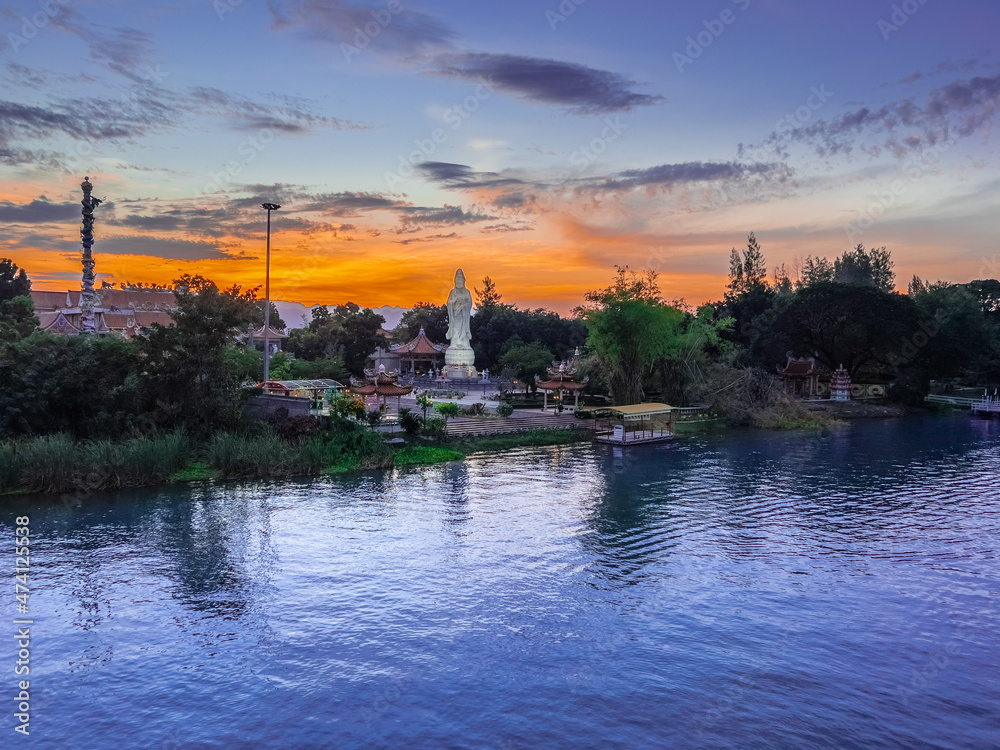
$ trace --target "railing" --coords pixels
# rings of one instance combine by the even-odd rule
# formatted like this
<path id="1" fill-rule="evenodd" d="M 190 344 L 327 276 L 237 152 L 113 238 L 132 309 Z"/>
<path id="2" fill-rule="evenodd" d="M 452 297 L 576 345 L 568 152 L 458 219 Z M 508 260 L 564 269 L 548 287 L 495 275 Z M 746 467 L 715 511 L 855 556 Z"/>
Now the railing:
<path id="1" fill-rule="evenodd" d="M 976 404 L 981 402 L 982 398 L 973 398 L 959 397 L 933 394 L 925 396 L 924 401 L 928 403 L 937 403 L 969 408 Z"/>

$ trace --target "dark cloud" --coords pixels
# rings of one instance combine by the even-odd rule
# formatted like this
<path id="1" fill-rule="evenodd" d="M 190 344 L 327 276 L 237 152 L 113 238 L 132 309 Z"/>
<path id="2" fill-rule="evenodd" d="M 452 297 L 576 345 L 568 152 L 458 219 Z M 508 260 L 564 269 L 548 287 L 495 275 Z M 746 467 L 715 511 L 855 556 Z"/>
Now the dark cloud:
<path id="1" fill-rule="evenodd" d="M 540 58 L 505 54 L 473 53 L 457 53 L 438 56 L 434 61 L 432 72 L 438 75 L 483 82 L 490 87 L 516 94 L 533 103 L 559 105 L 577 114 L 587 114 L 630 110 L 634 107 L 665 103 L 664 97 L 637 93 L 631 89 L 636 83 L 618 74 L 592 68 L 579 64 Z"/>
<path id="2" fill-rule="evenodd" d="M 513 232 L 520 231 L 533 231 L 535 228 L 527 224 L 516 224 L 503 223 L 499 224 L 495 224 L 484 227 L 479 231 L 485 234 L 492 234 Z"/>
<path id="3" fill-rule="evenodd" d="M 407 4 L 399 13 L 391 13 L 386 2 L 354 4 L 340 0 L 268 0 L 273 30 L 299 29 L 318 41 L 336 40 L 348 61 L 361 52 L 371 50 L 379 54 L 401 57 L 419 55 L 450 44 L 455 34 L 431 16 Z"/>
<path id="4" fill-rule="evenodd" d="M 329 215 L 342 217 L 355 216 L 361 211 L 380 210 L 393 210 L 413 207 L 410 203 L 378 193 L 356 192 L 347 191 L 335 193 L 310 196 L 309 202 L 298 207 L 303 211 L 318 211 Z"/>
<path id="5" fill-rule="evenodd" d="M 780 150 L 793 143 L 807 144 L 822 156 L 850 154 L 856 147 L 876 156 L 884 149 L 901 159 L 914 150 L 922 149 L 956 137 L 966 137 L 991 126 L 1000 105 L 1000 75 L 989 77 L 981 76 L 966 80 L 958 80 L 932 91 L 922 107 L 909 99 L 903 99 L 877 108 L 861 107 L 832 120 L 821 120 L 810 125 L 772 133 L 763 145 Z M 897 135 L 900 130 L 908 131 Z"/>
<path id="6" fill-rule="evenodd" d="M 404 240 L 394 240 L 393 242 L 403 245 L 407 245 L 415 243 L 429 242 L 435 240 L 458 238 L 458 234 L 455 232 L 447 234 L 440 234 L 417 238 L 412 238 Z"/>
<path id="7" fill-rule="evenodd" d="M 467 165 L 439 162 L 424 162 L 415 167 L 428 179 L 450 188 L 492 188 L 523 184 L 521 180 L 514 178 L 505 178 L 494 172 L 477 172 Z"/>
<path id="8" fill-rule="evenodd" d="M 331 117 L 319 116 L 304 109 L 300 106 L 292 106 L 287 103 L 281 104 L 264 104 L 253 101 L 245 97 L 227 93 L 215 88 L 197 87 L 190 90 L 191 108 L 195 111 L 228 119 L 238 129 L 267 129 L 293 134 L 299 134 L 321 128 L 336 130 L 346 130 L 368 129 L 372 126 Z"/>
<path id="9" fill-rule="evenodd" d="M 628 190 L 640 187 L 657 186 L 668 188 L 685 184 L 737 180 L 752 176 L 775 176 L 781 173 L 781 168 L 774 164 L 744 164 L 733 162 L 687 162 L 675 164 L 665 164 L 643 169 L 632 169 L 619 172 L 614 176 L 590 182 L 590 187 L 594 189 L 615 191 Z"/>
<path id="10" fill-rule="evenodd" d="M 102 254 L 142 255 L 182 261 L 229 259 L 235 257 L 222 251 L 216 243 L 208 242 L 138 236 L 117 236 L 98 239 L 94 247 L 95 253 Z"/>
<path id="11" fill-rule="evenodd" d="M 15 204 L 7 202 L 0 202 L 0 221 L 10 224 L 22 224 L 81 221 L 81 205 L 73 203 L 54 203 L 44 200 L 35 200 L 27 204 Z"/>
<path id="12" fill-rule="evenodd" d="M 414 207 L 405 209 L 401 221 L 405 227 L 409 227 L 429 224 L 460 225 L 498 219 L 498 217 L 472 211 L 467 211 L 460 207 L 446 204 L 440 208 Z"/>

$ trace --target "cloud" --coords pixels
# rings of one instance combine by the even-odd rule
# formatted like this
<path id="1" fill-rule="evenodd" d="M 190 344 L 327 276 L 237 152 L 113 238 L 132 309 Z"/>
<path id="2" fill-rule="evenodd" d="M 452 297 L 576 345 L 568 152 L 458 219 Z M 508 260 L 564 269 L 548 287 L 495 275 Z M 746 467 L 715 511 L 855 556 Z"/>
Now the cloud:
<path id="1" fill-rule="evenodd" d="M 0 202 L 0 221 L 10 224 L 24 224 L 58 222 L 72 222 L 81 220 L 81 205 L 74 203 L 53 203 L 43 199 L 33 201 L 27 204 L 15 204 L 8 202 Z"/>
<path id="2" fill-rule="evenodd" d="M 268 5 L 271 14 L 273 30 L 302 29 L 312 38 L 321 41 L 329 41 L 332 35 L 340 39 L 347 60 L 360 51 L 372 50 L 379 54 L 397 57 L 408 57 L 424 54 L 451 43 L 456 34 L 428 14 L 411 7 L 405 7 L 402 11 L 393 13 L 385 2 L 367 6 L 354 5 L 343 0 L 269 0 Z"/>
<path id="3" fill-rule="evenodd" d="M 476 172 L 469 166 L 455 163 L 437 162 L 432 161 L 419 164 L 416 169 L 428 179 L 449 188 L 492 188 L 523 184 L 521 179 L 502 177 L 494 172 Z"/>
<path id="4" fill-rule="evenodd" d="M 773 133 L 764 141 L 765 145 L 780 150 L 793 143 L 809 145 L 821 156 L 848 154 L 857 148 L 876 156 L 885 148 L 897 158 L 903 158 L 909 153 L 957 137 L 967 137 L 990 126 L 1000 107 L 1000 75 L 957 80 L 931 91 L 924 105 L 920 106 L 910 99 L 902 99 L 877 108 L 861 107 L 832 120 L 822 120 L 808 126 Z M 879 142 L 870 140 L 876 136 L 886 136 Z M 900 130 L 908 131 L 898 136 Z"/>
<path id="5" fill-rule="evenodd" d="M 227 93 L 216 88 L 196 87 L 190 90 L 190 108 L 194 111 L 227 119 L 234 124 L 236 128 L 249 130 L 268 129 L 291 134 L 300 134 L 320 128 L 335 130 L 366 130 L 373 126 L 332 117 L 320 116 L 312 113 L 299 106 L 290 106 L 286 104 L 262 104 L 241 96 Z"/>
<path id="6" fill-rule="evenodd" d="M 533 231 L 535 228 L 527 224 L 518 224 L 503 223 L 497 224 L 489 225 L 480 229 L 480 232 L 486 234 L 492 234 L 513 232 L 520 231 Z"/>
<path id="7" fill-rule="evenodd" d="M 637 93 L 631 89 L 636 83 L 620 75 L 579 64 L 540 58 L 515 55 L 467 52 L 441 55 L 435 58 L 431 72 L 437 75 L 484 82 L 491 87 L 516 94 L 529 102 L 562 106 L 577 114 L 588 114 L 630 110 L 635 107 L 665 103 L 664 96 Z"/>
<path id="8" fill-rule="evenodd" d="M 415 243 L 427 242 L 435 240 L 456 238 L 459 236 L 455 231 L 448 234 L 440 234 L 417 238 L 412 238 L 404 240 L 394 240 L 393 242 L 403 245 L 407 245 Z"/>
<path id="9" fill-rule="evenodd" d="M 404 209 L 405 213 L 401 218 L 402 224 L 406 227 L 429 224 L 454 225 L 459 225 L 497 219 L 497 217 L 473 211 L 467 211 L 460 207 L 446 204 L 441 208 L 415 207 Z"/>
<path id="10" fill-rule="evenodd" d="M 591 189 L 620 191 L 649 186 L 671 187 L 693 183 L 739 180 L 751 176 L 778 176 L 784 173 L 784 169 L 775 164 L 743 164 L 735 162 L 688 162 L 675 164 L 665 164 L 643 169 L 631 169 L 620 172 L 613 176 L 591 182 Z"/>
<path id="11" fill-rule="evenodd" d="M 413 207 L 410 203 L 378 193 L 345 191 L 341 192 L 311 196 L 308 203 L 298 208 L 303 211 L 317 211 L 328 215 L 341 217 L 356 216 L 360 211 L 381 210 L 389 210 Z"/>
<path id="12" fill-rule="evenodd" d="M 197 241 L 126 235 L 102 238 L 95 243 L 94 250 L 95 254 L 139 255 L 186 261 L 230 259 L 236 257 L 223 252 L 215 242 Z M 245 260 L 246 256 L 237 256 Z"/>

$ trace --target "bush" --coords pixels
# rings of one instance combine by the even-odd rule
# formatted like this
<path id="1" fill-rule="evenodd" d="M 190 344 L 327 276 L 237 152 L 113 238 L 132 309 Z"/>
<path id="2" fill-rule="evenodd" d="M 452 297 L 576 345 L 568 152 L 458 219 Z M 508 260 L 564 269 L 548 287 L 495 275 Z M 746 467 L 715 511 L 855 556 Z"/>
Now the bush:
<path id="1" fill-rule="evenodd" d="M 430 417 L 424 422 L 423 431 L 426 435 L 433 436 L 440 436 L 444 434 L 445 428 L 445 423 L 444 419 L 436 417 Z"/>
<path id="2" fill-rule="evenodd" d="M 366 412 L 365 418 L 368 424 L 373 428 L 377 426 L 381 421 L 383 416 L 381 411 L 376 409 Z"/>
<path id="3" fill-rule="evenodd" d="M 399 410 L 399 423 L 403 430 L 409 435 L 418 435 L 423 425 L 423 419 L 418 415 L 413 413 L 409 408 L 404 407 Z"/>
<path id="4" fill-rule="evenodd" d="M 275 475 L 289 473 L 294 464 L 292 450 L 275 434 L 251 436 L 225 432 L 213 435 L 205 450 L 206 459 L 210 465 L 219 469 L 225 477 L 253 477 Z"/>
<path id="5" fill-rule="evenodd" d="M 461 410 L 463 415 L 470 416 L 484 416 L 486 412 L 485 404 L 481 403 L 475 403 Z"/>
<path id="6" fill-rule="evenodd" d="M 588 410 L 579 409 L 574 412 L 577 419 L 593 419 L 594 415 L 592 411 Z"/>
<path id="7" fill-rule="evenodd" d="M 459 416 L 461 409 L 457 403 L 449 402 L 439 403 L 435 404 L 435 410 L 446 419 Z"/>
<path id="8" fill-rule="evenodd" d="M 496 411 L 498 415 L 505 418 L 510 417 L 513 413 L 514 409 L 511 403 L 506 401 L 503 401 L 498 404 Z"/>

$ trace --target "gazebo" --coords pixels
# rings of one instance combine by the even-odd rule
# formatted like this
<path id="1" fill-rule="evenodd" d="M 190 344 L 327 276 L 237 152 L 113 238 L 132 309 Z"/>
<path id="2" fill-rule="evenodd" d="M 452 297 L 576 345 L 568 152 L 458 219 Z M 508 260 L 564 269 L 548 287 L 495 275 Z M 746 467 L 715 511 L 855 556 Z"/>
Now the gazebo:
<path id="1" fill-rule="evenodd" d="M 352 378 L 350 392 L 366 397 L 373 395 L 381 398 L 383 406 L 386 402 L 386 397 L 397 397 L 397 411 L 400 404 L 401 396 L 411 393 L 413 389 L 413 385 L 402 385 L 397 383 L 398 375 L 391 375 L 386 372 L 384 365 L 380 365 L 378 371 L 372 370 L 365 370 L 365 380 L 363 381 Z"/>
<path id="2" fill-rule="evenodd" d="M 401 365 L 405 362 L 410 363 L 409 372 L 415 372 L 417 363 L 426 363 L 429 370 L 443 363 L 445 353 L 448 347 L 442 344 L 435 344 L 427 336 L 422 327 L 417 336 L 408 343 L 390 346 L 390 354 L 398 357 Z"/>
<path id="3" fill-rule="evenodd" d="M 270 380 L 262 383 L 258 386 L 270 395 L 276 395 L 316 399 L 330 390 L 341 391 L 346 387 L 334 379 L 313 379 L 311 380 Z"/>
<path id="4" fill-rule="evenodd" d="M 574 411 L 578 408 L 579 394 L 587 385 L 590 377 L 585 377 L 581 380 L 577 380 L 575 366 L 567 369 L 565 361 L 557 367 L 548 368 L 548 379 L 542 380 L 536 375 L 535 379 L 537 388 L 543 390 L 543 403 L 542 412 L 547 411 L 547 400 L 549 392 L 556 392 L 558 400 L 562 402 L 563 392 L 570 392 L 574 394 Z"/>
<path id="5" fill-rule="evenodd" d="M 611 407 L 599 410 L 596 416 L 595 441 L 615 445 L 628 445 L 666 441 L 674 438 L 672 406 L 661 403 L 645 403 Z"/>

